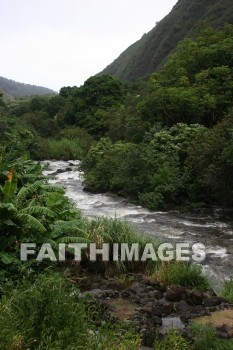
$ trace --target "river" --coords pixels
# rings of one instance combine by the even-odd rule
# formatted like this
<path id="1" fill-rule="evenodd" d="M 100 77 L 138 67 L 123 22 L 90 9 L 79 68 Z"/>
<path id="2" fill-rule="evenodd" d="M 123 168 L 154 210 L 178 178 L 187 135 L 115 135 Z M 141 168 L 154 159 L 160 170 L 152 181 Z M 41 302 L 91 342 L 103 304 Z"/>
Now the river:
<path id="1" fill-rule="evenodd" d="M 228 279 L 233 272 L 233 218 L 220 208 L 215 208 L 210 211 L 203 210 L 203 214 L 194 214 L 196 213 L 185 214 L 175 211 L 170 212 L 150 211 L 140 206 L 133 204 L 121 197 L 109 193 L 103 194 L 94 194 L 89 192 L 83 191 L 83 180 L 82 175 L 78 168 L 79 161 L 48 161 L 49 165 L 48 169 L 44 170 L 44 174 L 48 176 L 60 169 L 62 172 L 57 174 L 49 180 L 51 183 L 63 186 L 68 197 L 74 202 L 76 207 L 82 211 L 83 215 L 91 218 L 96 216 L 115 217 L 128 222 L 137 228 L 138 231 L 145 235 L 154 237 L 159 240 L 172 243 L 176 242 L 199 243 L 203 243 L 206 248 L 206 258 L 202 264 L 204 272 L 208 275 L 214 290 L 218 291 L 223 287 L 224 280 Z"/>

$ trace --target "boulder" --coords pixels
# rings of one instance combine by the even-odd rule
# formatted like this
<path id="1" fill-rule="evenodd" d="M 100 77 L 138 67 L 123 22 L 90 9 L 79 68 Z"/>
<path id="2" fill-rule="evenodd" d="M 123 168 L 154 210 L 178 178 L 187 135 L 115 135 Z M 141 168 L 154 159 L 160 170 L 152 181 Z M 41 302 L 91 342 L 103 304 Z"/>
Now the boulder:
<path id="1" fill-rule="evenodd" d="M 205 299 L 204 302 L 204 306 L 207 307 L 214 307 L 220 305 L 222 303 L 227 303 L 227 300 L 224 298 L 216 296 L 212 296 L 210 297 Z"/>
<path id="2" fill-rule="evenodd" d="M 181 301 L 176 303 L 175 306 L 176 311 L 183 313 L 191 313 L 193 311 L 193 307 L 189 305 L 184 301 L 183 300 Z"/>
<path id="3" fill-rule="evenodd" d="M 180 317 L 168 317 L 166 318 L 162 318 L 162 325 L 159 330 L 161 334 L 165 335 L 168 332 L 173 329 L 181 330 L 185 329 L 185 325 L 184 324 L 181 320 Z"/>
<path id="4" fill-rule="evenodd" d="M 186 298 L 187 295 L 186 288 L 182 286 L 178 285 L 170 285 L 172 286 L 168 286 L 166 290 L 166 299 L 170 301 L 177 302 L 182 300 Z"/>
<path id="5" fill-rule="evenodd" d="M 193 290 L 192 292 L 191 290 L 190 297 L 191 303 L 196 306 L 201 305 L 202 305 L 204 298 L 204 293 L 202 291 L 198 290 Z"/>

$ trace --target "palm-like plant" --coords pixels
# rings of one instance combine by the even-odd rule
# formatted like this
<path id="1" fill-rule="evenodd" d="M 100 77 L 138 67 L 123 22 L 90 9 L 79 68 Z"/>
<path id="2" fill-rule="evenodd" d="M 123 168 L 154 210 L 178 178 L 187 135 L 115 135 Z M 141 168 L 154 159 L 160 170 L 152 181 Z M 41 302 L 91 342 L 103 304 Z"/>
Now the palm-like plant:
<path id="1" fill-rule="evenodd" d="M 4 185 L 0 189 L 0 259 L 3 263 L 7 264 L 16 260 L 18 255 L 19 244 L 23 242 L 46 243 L 50 243 L 55 249 L 58 243 L 62 242 L 66 243 L 73 242 L 71 243 L 87 241 L 85 231 L 82 229 L 83 221 L 79 212 L 73 208 L 68 200 L 64 195 L 64 190 L 58 187 L 46 184 L 45 180 L 42 180 L 27 184 L 18 189 L 18 177 L 13 169 L 8 173 L 8 177 Z"/>

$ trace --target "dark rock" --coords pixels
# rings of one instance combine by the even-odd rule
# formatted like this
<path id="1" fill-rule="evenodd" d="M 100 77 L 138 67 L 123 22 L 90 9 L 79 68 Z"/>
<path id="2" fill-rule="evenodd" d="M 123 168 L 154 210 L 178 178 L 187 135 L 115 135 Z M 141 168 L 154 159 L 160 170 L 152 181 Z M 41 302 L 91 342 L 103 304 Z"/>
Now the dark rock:
<path id="1" fill-rule="evenodd" d="M 97 298 L 97 299 L 102 297 L 104 293 L 104 291 L 100 289 L 94 289 L 90 291 L 89 291 L 83 294 L 88 295 L 90 295 L 95 298 Z"/>
<path id="2" fill-rule="evenodd" d="M 153 305 L 152 308 L 152 312 L 154 316 L 162 316 L 162 312 L 160 308 L 155 305 Z"/>
<path id="3" fill-rule="evenodd" d="M 152 281 L 148 280 L 148 284 L 153 287 L 153 288 L 158 290 L 159 289 L 163 289 L 161 286 L 160 282 L 158 281 Z"/>
<path id="4" fill-rule="evenodd" d="M 176 311 L 184 313 L 191 313 L 193 309 L 193 307 L 189 305 L 184 301 L 183 300 L 181 301 L 176 303 L 175 307 Z"/>
<path id="5" fill-rule="evenodd" d="M 204 298 L 204 293 L 202 291 L 198 290 L 193 290 L 192 292 L 191 290 L 190 297 L 191 301 L 193 305 L 197 306 L 198 305 L 202 305 Z"/>
<path id="6" fill-rule="evenodd" d="M 139 291 L 143 290 L 143 285 L 139 282 L 135 282 L 131 285 L 131 289 L 136 290 L 134 291 L 138 291 L 141 290 Z"/>
<path id="7" fill-rule="evenodd" d="M 147 286 L 145 289 L 146 292 L 149 292 L 154 291 L 154 288 L 151 286 Z"/>
<path id="8" fill-rule="evenodd" d="M 58 170 L 50 174 L 50 176 L 55 176 L 62 173 L 65 173 L 67 171 L 64 169 L 58 169 Z"/>
<path id="9" fill-rule="evenodd" d="M 63 169 L 59 169 L 53 174 L 58 174 L 66 172 L 67 171 Z"/>
<path id="10" fill-rule="evenodd" d="M 225 298 L 214 296 L 207 298 L 204 300 L 204 306 L 207 307 L 211 307 L 220 305 L 222 303 L 227 303 L 227 300 Z"/>
<path id="11" fill-rule="evenodd" d="M 216 331 L 218 336 L 222 339 L 229 339 L 230 337 L 229 332 L 230 328 L 225 325 L 224 325 L 220 327 L 216 327 Z"/>
<path id="12" fill-rule="evenodd" d="M 157 290 L 152 290 L 154 291 L 150 291 L 148 294 L 149 297 L 154 298 L 158 300 L 162 298 L 163 296 L 161 292 Z"/>
<path id="13" fill-rule="evenodd" d="M 174 312 L 174 307 L 173 303 L 168 303 L 161 305 L 160 308 L 161 311 L 163 316 L 165 317 L 168 316 Z"/>
<path id="14" fill-rule="evenodd" d="M 75 166 L 75 164 L 71 162 L 67 165 L 71 166 Z"/>
<path id="15" fill-rule="evenodd" d="M 138 302 L 142 305 L 144 305 L 148 304 L 149 300 L 146 298 L 141 298 L 139 295 L 140 301 Z"/>
<path id="16" fill-rule="evenodd" d="M 137 293 L 137 297 L 138 296 L 142 299 L 147 299 L 147 293 L 140 291 Z"/>
<path id="17" fill-rule="evenodd" d="M 207 297 L 217 296 L 217 295 L 213 289 L 210 289 L 205 293 Z"/>
<path id="18" fill-rule="evenodd" d="M 72 170 L 72 168 L 68 167 L 64 170 L 67 172 L 73 171 Z"/>
<path id="19" fill-rule="evenodd" d="M 96 193 L 96 190 L 86 183 L 85 182 L 81 184 L 83 184 L 83 191 L 92 193 Z"/>
<path id="20" fill-rule="evenodd" d="M 187 293 L 186 292 L 186 288 L 182 286 L 178 285 L 170 285 L 172 286 L 168 286 L 166 290 L 166 298 L 171 301 L 180 301 L 186 298 Z"/>
<path id="21" fill-rule="evenodd" d="M 210 312 L 214 312 L 218 310 L 217 307 L 213 306 L 209 308 Z"/>
<path id="22" fill-rule="evenodd" d="M 109 289 L 119 290 L 123 289 L 122 288 L 118 281 L 114 279 L 110 279 L 107 281 L 107 285 Z"/>
<path id="23" fill-rule="evenodd" d="M 155 326 L 161 326 L 162 324 L 162 319 L 161 318 L 157 316 L 153 316 L 153 319 Z"/>
<path id="24" fill-rule="evenodd" d="M 195 306 L 194 306 L 192 310 L 193 317 L 199 316 L 203 316 L 207 313 L 206 312 L 203 306 L 199 305 Z"/>
<path id="25" fill-rule="evenodd" d="M 105 264 L 99 261 L 92 262 L 88 260 L 83 259 L 80 264 L 81 267 L 92 273 L 99 274 L 103 274 L 104 272 L 105 274 L 106 268 Z"/>
<path id="26" fill-rule="evenodd" d="M 136 303 L 140 303 L 140 298 L 137 296 L 131 296 L 130 300 Z"/>
<path id="27" fill-rule="evenodd" d="M 141 311 L 145 312 L 149 314 L 153 313 L 152 312 L 152 307 L 147 305 L 146 305 L 142 307 L 141 306 Z"/>
<path id="28" fill-rule="evenodd" d="M 122 291 L 120 294 L 122 298 L 129 298 L 130 296 L 130 292 L 128 291 Z"/>
<path id="29" fill-rule="evenodd" d="M 131 294 L 136 295 L 137 293 L 137 291 L 131 288 L 128 288 L 127 291 Z"/>

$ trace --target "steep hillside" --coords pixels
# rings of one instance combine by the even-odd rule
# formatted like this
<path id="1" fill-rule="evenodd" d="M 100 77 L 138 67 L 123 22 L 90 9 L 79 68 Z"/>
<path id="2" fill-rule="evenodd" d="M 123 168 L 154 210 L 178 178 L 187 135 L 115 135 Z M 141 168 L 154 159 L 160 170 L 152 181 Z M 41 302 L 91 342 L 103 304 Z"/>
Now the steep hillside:
<path id="1" fill-rule="evenodd" d="M 3 77 L 0 77 L 0 89 L 3 93 L 4 99 L 7 100 L 11 99 L 25 97 L 25 96 L 40 95 L 53 94 L 56 92 L 52 90 L 47 88 L 33 85 L 20 83 Z"/>
<path id="2" fill-rule="evenodd" d="M 109 74 L 126 81 L 132 80 L 149 75 L 161 67 L 170 53 L 174 50 L 178 42 L 192 33 L 201 21 L 207 21 L 215 27 L 219 27 L 226 22 L 233 23 L 233 0 L 179 0 L 170 13 L 161 21 L 148 33 L 143 35 L 143 37 L 127 49 L 112 63 L 99 74 Z"/>

